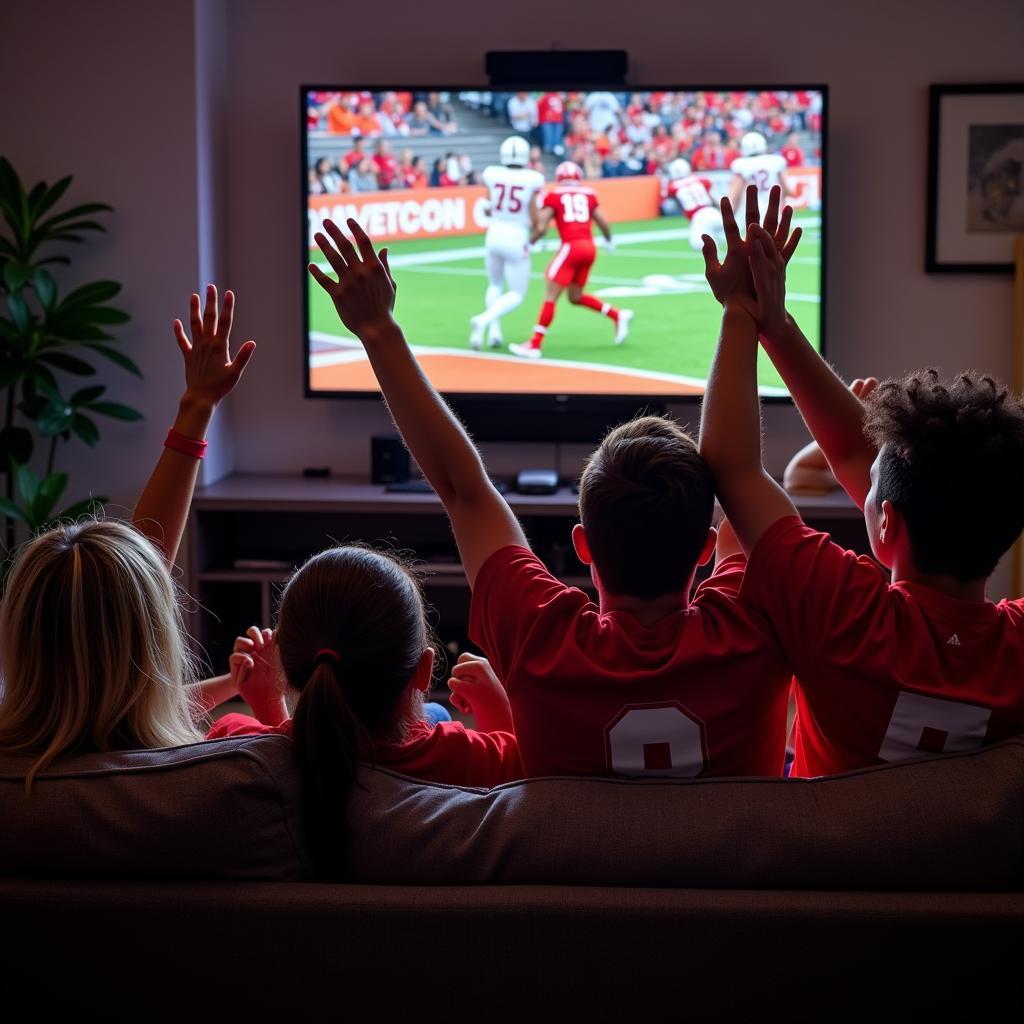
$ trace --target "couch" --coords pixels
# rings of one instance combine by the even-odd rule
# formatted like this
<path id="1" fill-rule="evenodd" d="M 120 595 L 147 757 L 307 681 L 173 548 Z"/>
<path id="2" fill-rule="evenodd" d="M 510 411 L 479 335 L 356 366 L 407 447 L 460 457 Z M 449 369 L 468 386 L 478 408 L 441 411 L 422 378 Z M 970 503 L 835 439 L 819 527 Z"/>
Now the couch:
<path id="1" fill-rule="evenodd" d="M 87 1013 L 105 1020 L 268 1019 L 622 1020 L 673 1019 L 988 1019 L 1020 1016 L 1024 1003 L 1020 952 L 1024 935 L 1024 742 L 1015 740 L 970 753 L 926 758 L 820 780 L 709 780 L 537 779 L 487 791 L 426 784 L 366 767 L 351 806 L 345 883 L 315 882 L 303 832 L 298 785 L 287 739 L 255 736 L 177 749 L 76 757 L 45 773 L 26 796 L 21 763 L 0 758 L 0 1019 L 62 1019 Z"/>

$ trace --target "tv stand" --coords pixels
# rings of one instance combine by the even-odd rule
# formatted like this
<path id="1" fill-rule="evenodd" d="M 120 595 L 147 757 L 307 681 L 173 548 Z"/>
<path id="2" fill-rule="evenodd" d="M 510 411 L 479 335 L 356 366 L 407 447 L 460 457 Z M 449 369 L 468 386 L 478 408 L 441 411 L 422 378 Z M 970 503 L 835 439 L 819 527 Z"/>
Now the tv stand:
<path id="1" fill-rule="evenodd" d="M 294 568 L 315 552 L 336 543 L 358 540 L 413 554 L 424 575 L 424 590 L 432 610 L 430 623 L 449 656 L 454 659 L 468 644 L 469 592 L 444 510 L 433 491 L 389 493 L 385 486 L 353 478 L 307 478 L 297 475 L 234 475 L 196 491 L 189 523 L 188 589 L 193 599 L 190 629 L 212 671 L 225 671 L 233 640 L 250 625 L 271 625 L 279 592 Z M 575 557 L 569 534 L 578 514 L 575 490 L 563 486 L 551 495 L 506 494 L 510 506 L 521 520 L 535 550 L 554 573 L 571 585 L 591 589 L 589 572 Z M 833 533 L 842 544 L 867 552 L 867 540 L 860 511 L 841 492 L 831 495 L 796 499 L 800 512 L 812 524 Z"/>

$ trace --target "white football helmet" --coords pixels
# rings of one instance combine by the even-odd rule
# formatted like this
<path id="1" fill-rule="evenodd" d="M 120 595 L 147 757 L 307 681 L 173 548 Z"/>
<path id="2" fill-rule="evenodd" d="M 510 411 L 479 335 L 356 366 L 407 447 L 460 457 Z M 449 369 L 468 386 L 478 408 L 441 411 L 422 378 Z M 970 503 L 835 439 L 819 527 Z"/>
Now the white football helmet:
<path id="1" fill-rule="evenodd" d="M 766 153 L 767 149 L 767 142 L 764 136 L 758 132 L 748 132 L 742 138 L 740 144 L 741 153 L 743 157 L 750 157 Z"/>
<path id="2" fill-rule="evenodd" d="M 675 179 L 683 178 L 691 174 L 691 164 L 684 158 L 680 157 L 672 161 L 668 167 L 668 171 L 670 178 Z"/>
<path id="3" fill-rule="evenodd" d="M 579 165 L 572 161 L 563 161 L 555 168 L 555 177 L 556 181 L 569 180 L 582 180 L 583 174 Z"/>
<path id="4" fill-rule="evenodd" d="M 510 136 L 501 143 L 499 153 L 501 163 L 507 166 L 511 165 L 524 166 L 529 162 L 530 149 L 529 142 L 520 136 Z"/>

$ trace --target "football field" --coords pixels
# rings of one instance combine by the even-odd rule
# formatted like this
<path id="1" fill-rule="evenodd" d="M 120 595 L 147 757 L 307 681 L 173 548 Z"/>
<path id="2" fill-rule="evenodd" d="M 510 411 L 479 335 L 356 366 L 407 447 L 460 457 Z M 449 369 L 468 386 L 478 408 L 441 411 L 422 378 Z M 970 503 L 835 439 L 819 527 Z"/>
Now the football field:
<path id="1" fill-rule="evenodd" d="M 474 354 L 468 345 L 469 317 L 482 311 L 487 284 L 482 235 L 388 243 L 390 264 L 398 285 L 396 316 L 427 372 L 441 391 L 496 392 L 522 391 L 595 393 L 680 394 L 703 391 L 719 330 L 720 310 L 703 277 L 703 257 L 689 246 L 689 223 L 680 216 L 613 224 L 614 250 L 599 249 L 586 290 L 612 305 L 634 310 L 631 333 L 622 346 L 613 345 L 613 322 L 588 309 L 572 306 L 562 294 L 539 361 L 520 360 L 508 354 L 508 343 L 528 340 L 545 294 L 544 272 L 559 245 L 556 236 L 544 240 L 532 255 L 531 283 L 524 303 L 502 319 L 503 347 Z M 358 343 L 340 324 L 331 301 L 310 278 L 311 385 L 315 389 L 346 390 L 376 387 Z M 788 305 L 811 342 L 818 347 L 820 303 L 820 218 L 816 212 L 795 215 L 805 234 L 787 272 Z M 764 394 L 779 394 L 782 382 L 762 352 L 758 380 Z M 309 258 L 328 269 L 319 250 L 312 250 Z"/>

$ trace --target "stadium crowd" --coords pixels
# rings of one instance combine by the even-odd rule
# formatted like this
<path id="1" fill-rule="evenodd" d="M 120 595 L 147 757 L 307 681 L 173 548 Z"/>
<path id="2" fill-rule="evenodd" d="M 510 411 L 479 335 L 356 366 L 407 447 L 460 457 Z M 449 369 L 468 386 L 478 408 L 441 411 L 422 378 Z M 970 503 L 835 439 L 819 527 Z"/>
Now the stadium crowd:
<path id="1" fill-rule="evenodd" d="M 457 99 L 467 107 L 492 116 L 531 142 L 529 167 L 545 172 L 544 154 L 578 163 L 587 178 L 664 174 L 672 161 L 683 156 L 695 171 L 726 170 L 739 155 L 739 139 L 748 132 L 760 132 L 791 167 L 821 164 L 820 143 L 807 144 L 807 139 L 821 139 L 822 94 L 808 91 L 614 93 L 609 91 L 520 93 L 462 92 Z M 409 144 L 415 137 L 451 137 L 460 133 L 456 110 L 448 92 L 363 92 L 309 92 L 307 108 L 307 132 L 351 138 L 353 147 L 335 161 L 322 156 L 309 168 L 309 191 L 312 195 L 477 184 L 479 180 L 470 155 L 452 150 L 426 164 Z"/>
<path id="2" fill-rule="evenodd" d="M 490 93 L 462 93 L 459 99 L 468 106 L 504 118 L 512 129 L 539 145 L 542 152 L 579 163 L 587 178 L 663 173 L 672 159 L 687 158 L 694 171 L 727 169 L 740 154 L 738 143 L 743 134 L 757 131 L 766 137 L 770 149 L 782 154 L 790 167 L 820 164 L 820 145 L 809 151 L 800 143 L 800 133 L 820 134 L 822 123 L 822 95 L 810 91 L 613 93 L 606 91 L 532 94 L 523 90 L 514 94 Z"/>

